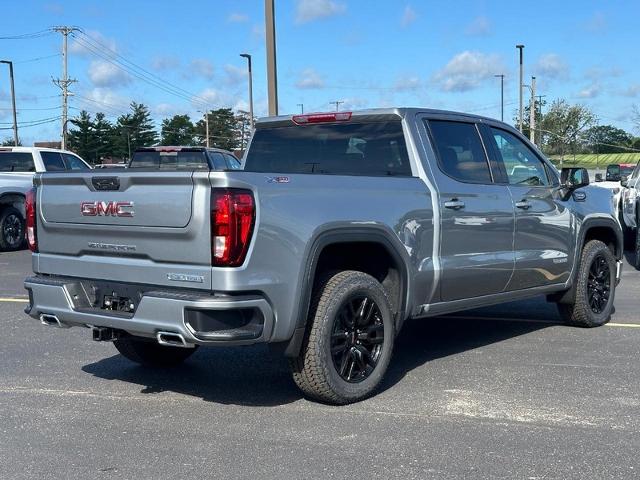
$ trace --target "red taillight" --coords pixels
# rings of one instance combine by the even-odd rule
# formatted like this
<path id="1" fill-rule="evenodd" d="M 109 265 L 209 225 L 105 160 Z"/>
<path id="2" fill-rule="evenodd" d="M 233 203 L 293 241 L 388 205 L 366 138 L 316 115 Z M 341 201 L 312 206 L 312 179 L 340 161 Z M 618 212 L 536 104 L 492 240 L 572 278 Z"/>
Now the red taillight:
<path id="1" fill-rule="evenodd" d="M 352 112 L 332 112 L 328 113 L 315 113 L 311 114 L 295 115 L 292 117 L 292 121 L 297 124 L 300 125 L 320 123 L 337 122 L 342 121 L 346 121 L 351 120 Z"/>
<path id="2" fill-rule="evenodd" d="M 212 265 L 217 266 L 228 266 L 233 267 L 241 265 L 245 259 L 252 234 L 255 220 L 255 204 L 253 195 L 250 190 L 236 189 L 214 189 L 212 193 L 211 206 Z"/>
<path id="3" fill-rule="evenodd" d="M 34 187 L 26 192 L 25 199 L 26 232 L 26 237 L 29 249 L 33 252 L 38 252 L 37 241 L 36 216 L 36 188 Z"/>

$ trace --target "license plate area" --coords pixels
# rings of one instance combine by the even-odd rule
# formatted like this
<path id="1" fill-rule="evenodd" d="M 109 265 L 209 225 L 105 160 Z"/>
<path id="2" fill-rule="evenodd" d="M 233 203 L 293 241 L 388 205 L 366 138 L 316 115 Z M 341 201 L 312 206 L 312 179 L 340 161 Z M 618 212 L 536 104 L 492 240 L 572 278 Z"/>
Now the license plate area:
<path id="1" fill-rule="evenodd" d="M 112 282 L 90 281 L 82 281 L 80 285 L 83 295 L 79 296 L 76 300 L 77 307 L 95 309 L 115 314 L 133 315 L 135 312 L 144 293 L 144 289 L 139 286 Z"/>

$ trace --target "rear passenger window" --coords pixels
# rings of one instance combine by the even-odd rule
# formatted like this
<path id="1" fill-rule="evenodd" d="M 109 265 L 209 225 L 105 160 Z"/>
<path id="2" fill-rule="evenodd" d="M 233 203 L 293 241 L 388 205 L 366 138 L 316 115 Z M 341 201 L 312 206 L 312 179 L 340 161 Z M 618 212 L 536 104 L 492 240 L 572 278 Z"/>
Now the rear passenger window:
<path id="1" fill-rule="evenodd" d="M 225 160 L 222 154 L 217 152 L 214 152 L 210 154 L 214 164 L 214 168 L 217 170 L 223 170 L 227 169 L 227 165 Z"/>
<path id="2" fill-rule="evenodd" d="M 451 121 L 430 120 L 429 125 L 436 149 L 441 170 L 449 176 L 462 182 L 475 183 L 492 183 L 488 162 L 475 124 Z"/>
<path id="3" fill-rule="evenodd" d="M 74 155 L 68 154 L 63 154 L 66 165 L 69 170 L 87 170 L 88 168 L 86 164 L 82 162 L 79 158 Z"/>
<path id="4" fill-rule="evenodd" d="M 62 155 L 58 152 L 51 152 L 44 151 L 40 152 L 43 163 L 46 171 L 50 172 L 57 171 L 63 171 L 67 169 L 63 161 Z"/>
<path id="5" fill-rule="evenodd" d="M 230 155 L 225 155 L 228 164 L 228 168 L 234 170 L 240 169 L 241 164 L 240 163 L 238 159 L 234 156 Z"/>
<path id="6" fill-rule="evenodd" d="M 31 153 L 23 152 L 13 152 L 5 151 L 0 153 L 0 172 L 35 172 L 35 167 L 32 155 Z"/>

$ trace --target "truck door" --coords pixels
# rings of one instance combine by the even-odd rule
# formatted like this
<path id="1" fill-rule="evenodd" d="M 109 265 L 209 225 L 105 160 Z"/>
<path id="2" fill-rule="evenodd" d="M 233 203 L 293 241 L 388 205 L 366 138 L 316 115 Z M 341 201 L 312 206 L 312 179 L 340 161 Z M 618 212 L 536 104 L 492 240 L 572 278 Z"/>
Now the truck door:
<path id="1" fill-rule="evenodd" d="M 507 289 L 516 290 L 565 282 L 569 278 L 571 265 L 570 257 L 573 222 L 571 213 L 559 195 L 557 177 L 527 143 L 515 134 L 504 129 L 492 126 L 485 126 L 485 142 L 489 148 L 490 155 L 500 165 L 512 195 L 515 206 L 516 223 L 514 248 L 515 252 L 515 271 Z"/>
<path id="2" fill-rule="evenodd" d="M 513 237 L 514 231 L 514 208 L 508 185 L 495 184 L 493 169 L 487 157 L 477 124 L 472 121 L 431 119 L 426 121 L 437 158 L 436 165 L 431 168 L 436 181 L 441 215 L 440 228 L 440 260 L 441 264 L 440 293 L 442 302 L 499 293 L 505 290 L 514 269 Z"/>

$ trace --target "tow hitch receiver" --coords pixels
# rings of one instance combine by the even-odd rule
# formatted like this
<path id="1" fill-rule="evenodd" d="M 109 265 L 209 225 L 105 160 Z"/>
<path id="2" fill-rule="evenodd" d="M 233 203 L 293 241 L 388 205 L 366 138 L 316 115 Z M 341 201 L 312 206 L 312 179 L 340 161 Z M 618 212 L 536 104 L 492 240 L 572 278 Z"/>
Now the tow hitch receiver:
<path id="1" fill-rule="evenodd" d="M 92 327 L 92 337 L 94 341 L 103 342 L 108 342 L 116 340 L 120 336 L 119 334 L 120 332 L 114 329 L 105 327 Z"/>

